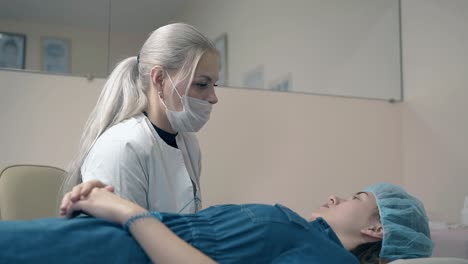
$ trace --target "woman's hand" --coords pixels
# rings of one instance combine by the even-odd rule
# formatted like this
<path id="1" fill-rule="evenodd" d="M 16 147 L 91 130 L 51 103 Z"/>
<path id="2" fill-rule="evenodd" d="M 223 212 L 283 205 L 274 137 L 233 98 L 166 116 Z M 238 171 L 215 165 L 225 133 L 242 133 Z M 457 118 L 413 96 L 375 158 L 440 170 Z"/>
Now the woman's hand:
<path id="1" fill-rule="evenodd" d="M 87 184 L 81 184 L 71 192 L 67 194 L 60 208 L 63 215 L 71 216 L 75 212 L 82 211 L 86 213 L 105 220 L 119 224 L 124 224 L 131 217 L 139 213 L 146 212 L 145 209 L 127 200 L 121 198 L 113 193 L 112 187 L 105 185 L 100 182 L 95 181 Z M 177 236 L 161 222 L 154 218 L 147 218 L 133 223 L 130 229 L 131 234 L 142 247 L 153 263 L 216 263 L 212 259 L 193 247 Z"/>
<path id="2" fill-rule="evenodd" d="M 125 200 L 114 194 L 113 195 L 114 188 L 97 180 L 93 180 L 79 184 L 74 187 L 71 191 L 64 195 L 60 207 L 60 215 L 68 217 L 73 217 L 74 214 L 81 211 L 99 218 L 109 221 L 121 224 L 125 222 L 130 217 L 138 213 L 146 211 L 145 209 L 129 201 Z"/>
<path id="3" fill-rule="evenodd" d="M 75 202 L 71 202 L 64 213 L 68 216 L 72 216 L 74 212 L 81 211 L 101 219 L 120 224 L 124 223 L 132 216 L 139 213 L 146 212 L 146 210 L 138 205 L 127 200 L 121 198 L 105 188 L 94 187 L 87 196 L 81 196 L 79 200 Z"/>
<path id="4" fill-rule="evenodd" d="M 67 214 L 67 210 L 70 206 L 73 203 L 90 194 L 91 191 L 95 188 L 104 188 L 113 193 L 114 189 L 112 186 L 108 185 L 105 184 L 100 181 L 96 180 L 92 180 L 76 185 L 70 192 L 66 193 L 62 199 L 61 204 L 59 208 L 60 212 L 59 212 L 61 216 L 65 216 L 70 214 Z"/>

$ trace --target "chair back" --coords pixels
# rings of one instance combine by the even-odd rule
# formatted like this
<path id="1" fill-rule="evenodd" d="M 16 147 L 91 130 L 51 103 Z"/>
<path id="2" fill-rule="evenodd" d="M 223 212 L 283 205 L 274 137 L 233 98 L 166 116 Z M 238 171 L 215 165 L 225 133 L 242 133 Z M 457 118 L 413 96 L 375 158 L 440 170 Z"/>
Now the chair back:
<path id="1" fill-rule="evenodd" d="M 14 165 L 5 168 L 0 174 L 0 219 L 5 220 L 28 220 L 38 218 L 54 217 L 58 216 L 58 206 L 59 192 L 64 179 L 65 171 L 59 168 L 49 166 L 37 165 Z"/>

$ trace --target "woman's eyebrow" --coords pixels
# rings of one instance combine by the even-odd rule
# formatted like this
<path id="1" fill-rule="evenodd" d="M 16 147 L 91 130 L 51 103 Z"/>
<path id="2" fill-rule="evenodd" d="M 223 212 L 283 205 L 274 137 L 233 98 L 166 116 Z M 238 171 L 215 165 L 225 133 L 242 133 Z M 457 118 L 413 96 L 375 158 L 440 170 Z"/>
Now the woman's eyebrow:
<path id="1" fill-rule="evenodd" d="M 197 78 L 205 78 L 210 82 L 212 82 L 212 78 L 209 76 L 205 75 L 201 74 L 203 75 L 198 75 Z"/>

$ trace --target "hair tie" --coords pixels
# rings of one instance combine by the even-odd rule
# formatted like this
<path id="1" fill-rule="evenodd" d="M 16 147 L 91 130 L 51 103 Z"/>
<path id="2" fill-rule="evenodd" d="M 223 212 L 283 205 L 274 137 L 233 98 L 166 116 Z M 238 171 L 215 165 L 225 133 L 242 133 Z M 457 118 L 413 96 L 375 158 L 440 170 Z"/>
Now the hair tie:
<path id="1" fill-rule="evenodd" d="M 140 54 L 138 54 L 137 57 L 137 64 L 139 64 L 140 60 Z"/>

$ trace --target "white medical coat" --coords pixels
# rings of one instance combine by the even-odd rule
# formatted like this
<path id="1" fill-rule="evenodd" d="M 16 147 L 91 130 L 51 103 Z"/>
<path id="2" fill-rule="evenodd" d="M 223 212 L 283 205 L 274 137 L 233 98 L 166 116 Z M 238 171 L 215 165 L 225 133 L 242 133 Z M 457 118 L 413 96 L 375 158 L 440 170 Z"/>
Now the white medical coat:
<path id="1" fill-rule="evenodd" d="M 104 132 L 98 139 L 85 159 L 81 169 L 82 178 L 83 182 L 95 179 L 114 186 L 115 192 L 122 197 L 138 204 L 148 210 L 165 212 L 190 213 L 198 211 L 201 207 L 201 196 L 199 182 L 201 167 L 201 155 L 198 141 L 194 133 L 178 133 L 176 139 L 179 149 L 167 145 L 159 136 L 150 121 L 143 113 L 115 125 Z"/>

